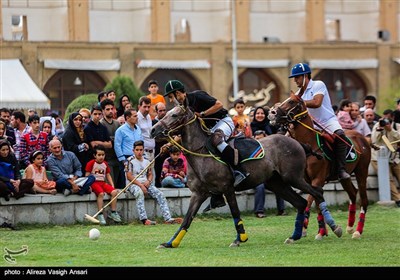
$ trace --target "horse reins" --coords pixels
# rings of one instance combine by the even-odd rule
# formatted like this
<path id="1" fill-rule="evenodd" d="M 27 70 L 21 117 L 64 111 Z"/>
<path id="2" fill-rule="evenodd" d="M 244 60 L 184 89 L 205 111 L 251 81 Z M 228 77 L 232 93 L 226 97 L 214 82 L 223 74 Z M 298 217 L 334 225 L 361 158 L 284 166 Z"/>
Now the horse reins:
<path id="1" fill-rule="evenodd" d="M 186 123 L 183 123 L 176 127 L 176 128 L 169 130 L 167 134 L 166 135 L 168 138 L 168 142 L 178 147 L 185 152 L 194 155 L 204 157 L 215 157 L 211 154 L 203 154 L 194 152 L 189 150 L 183 146 L 179 143 L 171 136 L 174 131 L 178 130 L 182 127 L 186 126 L 194 122 L 198 118 L 197 115 L 193 114 L 195 116 Z M 207 132 L 208 131 L 204 130 L 205 125 L 203 120 L 199 119 L 201 120 L 201 127 L 203 131 Z M 203 146 L 198 149 L 200 149 L 205 146 Z M 162 122 L 163 126 L 166 126 L 163 124 Z"/>
<path id="2" fill-rule="evenodd" d="M 306 108 L 306 110 L 296 115 L 292 118 L 292 120 L 302 125 L 308 129 L 320 135 L 321 137 L 324 134 L 319 131 L 302 122 L 301 119 L 306 117 L 308 115 L 314 123 L 324 131 L 327 132 L 326 128 L 325 128 L 319 123 L 310 115 L 309 116 L 308 111 Z M 336 138 L 337 137 L 347 145 L 351 148 L 353 148 L 358 154 L 362 154 L 361 152 L 356 149 L 354 145 L 351 145 L 339 135 L 335 133 L 334 132 Z"/>

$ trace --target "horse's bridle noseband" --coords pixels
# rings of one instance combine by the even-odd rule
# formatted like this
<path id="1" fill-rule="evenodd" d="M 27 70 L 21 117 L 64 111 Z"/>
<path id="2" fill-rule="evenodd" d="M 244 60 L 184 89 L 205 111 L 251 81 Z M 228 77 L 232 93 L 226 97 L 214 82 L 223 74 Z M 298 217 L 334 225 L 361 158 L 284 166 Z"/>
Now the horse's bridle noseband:
<path id="1" fill-rule="evenodd" d="M 271 108 L 271 113 L 275 115 L 275 123 L 283 125 L 287 124 L 291 124 L 297 122 L 302 119 L 306 117 L 308 113 L 307 109 L 302 111 L 301 113 L 297 113 L 295 112 L 298 108 L 303 109 L 301 108 L 301 104 L 299 101 L 294 107 L 290 108 L 286 113 L 280 106 L 292 100 L 288 98 L 277 107 L 272 109 Z M 300 98 L 296 96 L 299 100 Z"/>

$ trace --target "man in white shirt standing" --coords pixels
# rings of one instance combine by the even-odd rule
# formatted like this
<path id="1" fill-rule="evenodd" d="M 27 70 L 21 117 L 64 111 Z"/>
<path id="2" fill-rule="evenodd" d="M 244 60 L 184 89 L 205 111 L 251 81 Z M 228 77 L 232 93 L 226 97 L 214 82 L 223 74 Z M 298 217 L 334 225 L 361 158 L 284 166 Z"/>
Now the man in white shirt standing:
<path id="1" fill-rule="evenodd" d="M 155 141 L 150 135 L 152 127 L 152 121 L 151 117 L 149 113 L 150 112 L 151 102 L 150 98 L 146 97 L 147 96 L 143 96 L 139 99 L 138 112 L 138 121 L 137 125 L 140 127 L 144 144 L 144 157 L 150 161 L 154 160 L 155 148 Z"/>

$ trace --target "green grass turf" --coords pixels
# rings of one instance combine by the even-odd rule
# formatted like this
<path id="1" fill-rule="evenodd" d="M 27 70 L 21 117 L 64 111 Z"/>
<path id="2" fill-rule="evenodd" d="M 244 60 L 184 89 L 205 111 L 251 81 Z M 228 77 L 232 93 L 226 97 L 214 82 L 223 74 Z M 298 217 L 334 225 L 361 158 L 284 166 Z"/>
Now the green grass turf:
<path id="1" fill-rule="evenodd" d="M 178 248 L 170 249 L 157 249 L 158 245 L 169 240 L 178 229 L 179 225 L 163 225 L 161 219 L 156 226 L 144 226 L 138 222 L 122 225 L 99 226 L 88 223 L 65 226 L 43 225 L 17 225 L 19 230 L 0 229 L 0 247 L 3 257 L 0 261 L 0 266 L 5 267 L 129 267 L 292 267 L 392 267 L 400 265 L 400 208 L 379 206 L 375 204 L 368 209 L 364 231 L 361 239 L 355 240 L 345 232 L 347 220 L 347 211 L 345 206 L 330 208 L 331 212 L 337 223 L 341 225 L 344 231 L 343 237 L 337 238 L 329 229 L 329 235 L 321 241 L 314 240 L 317 229 L 316 213 L 312 211 L 308 233 L 308 236 L 290 245 L 284 243 L 285 239 L 291 235 L 294 227 L 295 211 L 289 207 L 289 216 L 275 216 L 275 211 L 268 211 L 265 219 L 256 218 L 252 213 L 243 213 L 242 217 L 249 240 L 236 248 L 228 247 L 236 236 L 233 221 L 229 215 L 210 214 L 197 215 Z M 14 256 L 17 263 L 6 262 L 4 248 L 15 251 L 21 249 L 23 245 L 28 245 L 28 254 Z M 88 239 L 88 231 L 94 227 L 98 228 L 102 234 L 98 240 Z"/>

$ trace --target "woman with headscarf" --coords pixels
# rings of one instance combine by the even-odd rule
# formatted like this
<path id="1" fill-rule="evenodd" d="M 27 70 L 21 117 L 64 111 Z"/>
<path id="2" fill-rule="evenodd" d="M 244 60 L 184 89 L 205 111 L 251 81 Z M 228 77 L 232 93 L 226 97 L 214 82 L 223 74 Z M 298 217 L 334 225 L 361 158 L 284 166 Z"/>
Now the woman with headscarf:
<path id="1" fill-rule="evenodd" d="M 267 118 L 268 114 L 268 110 L 263 107 L 257 107 L 254 112 L 253 120 L 252 120 L 250 125 L 252 130 L 252 134 L 255 135 L 255 132 L 261 130 L 265 132 L 268 135 L 274 134 L 276 132 L 274 128 L 270 126 L 269 119 Z"/>
<path id="2" fill-rule="evenodd" d="M 125 110 L 125 105 L 129 103 L 130 103 L 130 99 L 128 95 L 127 94 L 123 94 L 119 99 L 119 104 L 117 110 L 117 118 L 123 115 Z"/>
<path id="3" fill-rule="evenodd" d="M 0 196 L 4 197 L 8 202 L 10 196 L 18 199 L 22 197 L 27 193 L 32 193 L 32 189 L 34 185 L 33 179 L 21 179 L 21 176 L 19 164 L 15 156 L 11 151 L 10 143 L 6 140 L 0 140 Z"/>
<path id="4" fill-rule="evenodd" d="M 82 165 L 82 171 L 84 175 L 85 169 L 87 163 L 92 157 L 92 153 L 90 147 L 86 141 L 86 138 L 84 133 L 83 118 L 81 114 L 77 112 L 73 112 L 69 117 L 68 121 L 68 125 L 64 133 L 62 143 L 63 147 L 65 151 L 72 151 L 77 156 L 79 160 Z"/>

